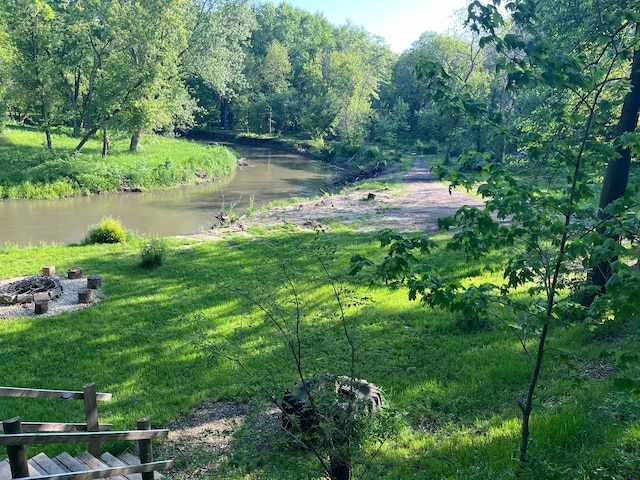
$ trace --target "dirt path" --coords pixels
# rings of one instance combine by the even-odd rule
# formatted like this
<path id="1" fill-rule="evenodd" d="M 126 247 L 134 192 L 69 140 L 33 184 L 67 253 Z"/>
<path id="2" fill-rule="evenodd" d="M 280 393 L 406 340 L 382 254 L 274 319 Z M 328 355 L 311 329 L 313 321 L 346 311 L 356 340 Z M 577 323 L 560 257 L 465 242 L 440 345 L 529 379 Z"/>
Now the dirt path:
<path id="1" fill-rule="evenodd" d="M 251 217 L 245 217 L 230 226 L 218 227 L 186 238 L 206 240 L 216 240 L 226 238 L 232 234 L 248 235 L 247 230 L 253 226 L 265 226 L 283 224 L 291 224 L 301 229 L 314 229 L 320 227 L 329 231 L 333 222 L 347 225 L 355 231 L 378 231 L 384 228 L 389 228 L 401 232 L 429 232 L 437 229 L 437 219 L 442 216 L 452 215 L 461 205 L 483 206 L 481 200 L 459 191 L 454 191 L 450 193 L 447 186 L 437 181 L 429 171 L 429 165 L 426 159 L 418 157 L 413 167 L 407 172 L 380 178 L 397 177 L 398 185 L 379 190 L 353 190 L 343 194 L 329 196 L 284 207 L 274 208 Z"/>

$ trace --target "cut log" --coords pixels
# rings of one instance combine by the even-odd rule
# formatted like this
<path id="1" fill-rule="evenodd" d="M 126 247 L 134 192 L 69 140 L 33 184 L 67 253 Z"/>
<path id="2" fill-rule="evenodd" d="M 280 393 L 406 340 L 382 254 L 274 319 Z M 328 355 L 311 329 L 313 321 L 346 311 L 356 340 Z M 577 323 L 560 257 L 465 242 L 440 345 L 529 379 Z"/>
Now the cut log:
<path id="1" fill-rule="evenodd" d="M 33 301 L 38 302 L 36 301 L 43 300 L 49 300 L 50 298 L 49 292 L 41 292 L 37 293 L 34 293 L 33 296 Z"/>
<path id="2" fill-rule="evenodd" d="M 82 278 L 83 274 L 83 269 L 80 267 L 74 267 L 67 270 L 67 278 L 70 279 L 77 279 Z"/>
<path id="3" fill-rule="evenodd" d="M 49 295 L 51 299 L 57 298 L 61 296 L 63 292 L 61 287 L 57 287 L 49 292 Z"/>
<path id="4" fill-rule="evenodd" d="M 35 307 L 34 311 L 36 315 L 43 314 L 47 312 L 48 310 L 48 300 L 39 299 L 41 300 L 35 300 Z"/>
<path id="5" fill-rule="evenodd" d="M 46 277 L 51 277 L 55 276 L 55 266 L 43 266 L 42 269 L 42 275 Z"/>
<path id="6" fill-rule="evenodd" d="M 81 303 L 87 304 L 92 302 L 94 298 L 94 294 L 92 289 L 87 288 L 83 288 L 78 291 L 78 302 Z"/>
<path id="7" fill-rule="evenodd" d="M 92 275 L 90 275 L 87 279 L 87 287 L 91 289 L 96 289 L 102 286 L 102 279 L 101 275 L 95 274 Z"/>

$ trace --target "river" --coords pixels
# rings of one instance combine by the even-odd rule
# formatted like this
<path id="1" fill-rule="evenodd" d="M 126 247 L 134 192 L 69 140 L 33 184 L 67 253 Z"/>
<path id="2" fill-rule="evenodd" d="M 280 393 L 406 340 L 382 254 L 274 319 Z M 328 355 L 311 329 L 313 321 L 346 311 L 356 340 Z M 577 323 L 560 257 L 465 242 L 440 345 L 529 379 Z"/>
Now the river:
<path id="1" fill-rule="evenodd" d="M 189 186 L 163 191 L 112 194 L 51 200 L 0 200 L 0 245 L 7 243 L 23 246 L 51 243 L 64 244 L 81 242 L 91 225 L 98 223 L 103 217 L 111 216 L 120 220 L 126 228 L 141 235 L 155 235 L 166 236 L 192 234 L 208 229 L 217 222 L 215 215 L 221 211 L 232 210 L 241 216 L 252 203 L 256 209 L 272 201 L 295 197 L 308 197 L 318 195 L 328 174 L 326 168 L 320 162 L 298 155 L 265 148 L 233 145 L 234 150 L 248 161 L 248 165 L 239 168 L 234 175 L 201 185 Z"/>

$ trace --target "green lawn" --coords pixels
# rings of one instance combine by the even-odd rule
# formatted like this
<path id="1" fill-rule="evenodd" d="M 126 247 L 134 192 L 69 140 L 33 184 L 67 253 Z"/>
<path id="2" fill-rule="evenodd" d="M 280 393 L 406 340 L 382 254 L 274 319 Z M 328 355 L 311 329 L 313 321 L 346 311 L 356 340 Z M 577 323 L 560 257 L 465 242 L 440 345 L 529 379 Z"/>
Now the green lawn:
<path id="1" fill-rule="evenodd" d="M 356 344 L 355 374 L 383 388 L 390 407 L 397 412 L 394 436 L 381 445 L 367 444 L 368 478 L 474 479 L 509 478 L 519 437 L 519 412 L 516 401 L 524 395 L 529 367 L 519 341 L 508 328 L 510 312 L 496 312 L 474 326 L 444 311 L 430 310 L 407 299 L 406 291 L 370 285 L 368 275 L 347 276 L 350 257 L 357 252 L 377 259 L 383 254 L 372 236 L 343 230 L 336 234 L 295 233 L 283 228 L 263 231 L 256 238 L 202 243 L 169 240 L 172 250 L 164 265 L 153 270 L 140 268 L 140 239 L 117 245 L 0 247 L 0 278 L 38 273 L 43 265 L 55 265 L 59 273 L 75 265 L 103 276 L 102 302 L 90 308 L 49 318 L 33 317 L 0 321 L 2 358 L 0 376 L 2 385 L 76 390 L 92 380 L 100 390 L 114 393 L 113 401 L 100 405 L 101 421 L 114 423 L 115 428 L 132 428 L 138 418 L 150 414 L 153 426 L 161 427 L 206 401 L 228 400 L 251 403 L 265 401 L 265 392 L 280 394 L 298 378 L 282 336 L 248 296 L 270 311 L 276 300 L 286 326 L 296 318 L 295 298 L 300 302 L 302 365 L 307 376 L 325 372 L 350 373 L 350 356 L 331 279 L 342 287 L 346 325 Z M 618 372 L 605 352 L 634 350 L 640 336 L 637 325 L 622 322 L 592 331 L 584 324 L 552 325 L 550 349 L 544 365 L 532 422 L 532 473 L 521 478 L 596 479 L 638 478 L 640 472 L 635 456 L 640 449 L 639 399 L 612 386 Z M 313 473 L 313 459 L 295 448 L 283 452 L 274 439 L 263 439 L 246 425 L 238 435 L 232 454 L 212 478 L 320 478 L 297 469 L 303 463 Z M 24 420 L 82 421 L 81 409 L 67 403 L 2 398 L 0 402 L 0 417 L 7 418 L 20 414 Z M 474 271 L 478 281 L 499 281 L 492 259 L 472 264 L 440 247 L 430 257 L 443 272 Z M 197 466 L 181 463 L 184 477 L 192 475 Z M 328 245 L 336 245 L 335 260 L 328 261 Z M 322 270 L 318 255 L 324 258 L 332 275 Z"/>
<path id="2" fill-rule="evenodd" d="M 8 125 L 0 135 L 0 167 L 3 172 L 0 182 L 0 198 L 54 198 L 110 192 L 131 188 L 152 189 L 165 188 L 217 178 L 234 171 L 236 155 L 229 148 L 154 135 L 143 136 L 142 147 L 136 152 L 129 152 L 129 139 L 122 137 L 113 137 L 112 148 L 106 159 L 101 156 L 102 142 L 95 137 L 87 143 L 79 154 L 74 151 L 79 139 L 71 136 L 66 130 L 58 129 L 53 135 L 53 151 L 44 148 L 44 134 L 38 129 L 24 126 Z"/>

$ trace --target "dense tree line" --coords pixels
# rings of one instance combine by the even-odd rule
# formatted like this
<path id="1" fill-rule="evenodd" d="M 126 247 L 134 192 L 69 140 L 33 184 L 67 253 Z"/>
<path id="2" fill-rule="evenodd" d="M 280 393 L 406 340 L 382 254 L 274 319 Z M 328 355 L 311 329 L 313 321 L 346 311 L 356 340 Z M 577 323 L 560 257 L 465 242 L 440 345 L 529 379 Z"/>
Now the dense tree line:
<path id="1" fill-rule="evenodd" d="M 352 24 L 332 25 L 322 15 L 295 8 L 288 4 L 255 3 L 249 0 L 151 0 L 145 3 L 126 0 L 9 0 L 0 9 L 0 96 L 11 118 L 40 126 L 47 136 L 47 144 L 51 148 L 50 127 L 64 125 L 72 128 L 80 150 L 87 139 L 101 131 L 106 154 L 110 133 L 130 135 L 132 149 L 136 149 L 142 132 L 218 128 L 255 133 L 297 135 L 319 140 L 334 139 L 357 145 L 366 141 L 415 147 L 422 152 L 445 152 L 445 162 L 464 151 L 486 152 L 498 161 L 537 145 L 530 132 L 556 136 L 555 125 L 542 117 L 551 111 L 548 103 L 570 105 L 575 99 L 569 96 L 556 97 L 552 86 L 539 83 L 515 90 L 514 55 L 529 55 L 515 40 L 523 42 L 521 20 L 515 17 L 491 28 L 509 40 L 509 47 L 489 41 L 472 21 L 463 29 L 464 18 L 492 18 L 491 2 L 473 2 L 461 17 L 459 34 L 444 35 L 424 32 L 406 52 L 394 54 L 383 40 Z M 612 50 L 598 50 L 608 31 L 623 27 L 618 12 L 633 11 L 633 2 L 612 1 L 575 7 L 561 1 L 558 7 L 538 0 L 536 21 L 546 42 L 554 42 L 565 59 L 600 65 Z M 614 68 L 628 80 L 634 32 L 626 27 Z M 622 104 L 623 91 L 608 87 L 604 97 L 612 119 Z"/>
<path id="2" fill-rule="evenodd" d="M 456 91 L 462 88 L 479 95 L 486 94 L 491 77 L 470 40 L 425 33 L 410 50 L 399 56 L 391 52 L 383 40 L 352 24 L 332 25 L 320 14 L 313 14 L 284 3 L 277 5 L 239 0 L 159 0 L 146 2 L 94 0 L 63 1 L 13 0 L 1 4 L 0 22 L 0 95 L 11 119 L 40 126 L 46 134 L 48 148 L 53 148 L 50 129 L 61 124 L 70 127 L 78 138 L 78 151 L 91 136 L 102 133 L 105 155 L 109 147 L 109 134 L 130 135 L 132 149 L 136 149 L 143 132 L 194 128 L 221 128 L 258 133 L 295 134 L 317 139 L 339 139 L 355 145 L 367 140 L 393 145 L 400 141 L 447 145 L 448 151 L 463 149 L 469 127 L 460 113 L 435 102 L 428 80 L 416 78 L 416 68 L 425 54 L 443 64 Z M 487 135 L 476 128 L 476 147 L 486 147 Z"/>

